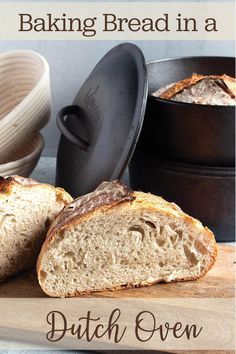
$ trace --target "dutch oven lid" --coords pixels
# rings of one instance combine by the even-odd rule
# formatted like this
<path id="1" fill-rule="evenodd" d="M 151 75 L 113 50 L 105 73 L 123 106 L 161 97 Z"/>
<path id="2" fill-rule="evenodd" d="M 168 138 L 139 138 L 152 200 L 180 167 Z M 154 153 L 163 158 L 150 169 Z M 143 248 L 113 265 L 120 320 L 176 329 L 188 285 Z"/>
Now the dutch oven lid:
<path id="1" fill-rule="evenodd" d="M 140 49 L 132 44 L 126 43 L 117 46 L 108 52 L 96 66 L 76 96 L 72 106 L 64 107 L 60 112 L 57 118 L 57 122 L 62 134 L 58 152 L 57 183 L 73 194 L 80 195 L 90 192 L 100 183 L 105 180 L 120 179 L 131 158 L 136 146 L 142 126 L 146 105 L 148 89 L 145 59 Z M 75 176 L 64 175 L 69 172 L 63 164 L 65 153 L 67 156 L 66 165 L 72 164 L 76 175 L 76 187 L 72 185 Z"/>

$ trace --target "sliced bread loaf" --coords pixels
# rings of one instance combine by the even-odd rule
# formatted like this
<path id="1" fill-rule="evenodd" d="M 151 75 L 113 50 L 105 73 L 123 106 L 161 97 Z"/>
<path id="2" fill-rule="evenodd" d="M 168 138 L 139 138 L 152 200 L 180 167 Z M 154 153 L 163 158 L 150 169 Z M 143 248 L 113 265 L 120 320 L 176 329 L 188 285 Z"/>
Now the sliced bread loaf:
<path id="1" fill-rule="evenodd" d="M 151 285 L 158 282 L 165 282 L 196 279 L 205 275 L 214 264 L 217 253 L 217 248 L 214 236 L 210 230 L 203 227 L 200 222 L 184 213 L 178 206 L 154 195 L 140 192 L 133 192 L 115 181 L 102 183 L 94 192 L 75 200 L 63 209 L 51 225 L 37 261 L 38 280 L 44 292 L 53 297 L 68 297 L 107 289 L 111 290 L 125 288 Z"/>
<path id="2" fill-rule="evenodd" d="M 52 220 L 61 210 L 66 204 L 72 201 L 72 197 L 62 189 L 45 184 L 40 184 L 36 181 L 32 179 L 15 176 L 7 178 L 0 177 L 0 282 L 12 275 L 31 268 L 35 265 L 37 257 L 45 237 L 46 232 Z"/>

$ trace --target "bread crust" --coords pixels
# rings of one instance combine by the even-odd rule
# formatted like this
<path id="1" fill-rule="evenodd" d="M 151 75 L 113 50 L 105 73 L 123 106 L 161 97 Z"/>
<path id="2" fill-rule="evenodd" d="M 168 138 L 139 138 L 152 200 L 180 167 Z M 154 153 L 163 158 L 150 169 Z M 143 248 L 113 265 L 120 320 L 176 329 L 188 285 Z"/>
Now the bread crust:
<path id="1" fill-rule="evenodd" d="M 212 79 L 216 80 L 216 82 L 231 98 L 235 98 L 236 92 L 236 79 L 224 74 L 225 75 L 208 75 L 210 76 L 195 74 L 195 72 L 192 76 L 180 81 L 175 84 L 174 84 L 158 96 L 160 98 L 168 100 L 172 98 L 177 94 L 184 90 L 185 89 L 195 85 L 199 82 L 205 79 Z"/>
<path id="2" fill-rule="evenodd" d="M 63 218 L 63 210 L 55 219 L 54 223 L 48 231 L 46 238 L 38 258 L 37 265 L 38 280 L 42 288 L 49 296 L 56 297 L 71 297 L 91 294 L 92 292 L 111 291 L 140 287 L 145 286 L 150 286 L 156 283 L 161 282 L 184 281 L 197 279 L 203 277 L 213 266 L 217 257 L 217 245 L 213 233 L 206 227 L 204 228 L 200 221 L 186 214 L 174 203 L 170 203 L 160 197 L 147 193 L 129 191 L 130 199 L 126 199 L 106 205 L 101 205 L 81 215 L 68 218 Z M 211 253 L 210 260 L 208 267 L 203 270 L 199 276 L 191 277 L 187 277 L 169 281 L 158 280 L 150 281 L 144 281 L 134 284 L 124 284 L 110 289 L 101 289 L 90 291 L 68 293 L 63 295 L 56 295 L 51 293 L 42 287 L 40 277 L 41 264 L 45 253 L 50 246 L 59 235 L 60 232 L 77 225 L 90 219 L 94 216 L 105 212 L 109 213 L 109 212 L 124 210 L 128 207 L 134 210 L 139 210 L 141 209 L 151 213 L 152 211 L 159 212 L 170 217 L 179 217 L 191 227 L 198 228 L 200 233 L 204 233 L 209 242 L 213 247 L 213 252 Z"/>
<path id="3" fill-rule="evenodd" d="M 34 179 L 30 178 L 27 178 L 16 175 L 8 177 L 4 177 L 0 176 L 0 199 L 5 197 L 6 195 L 10 195 L 15 186 L 21 186 L 25 188 L 32 188 L 40 186 L 40 188 L 53 189 L 56 191 L 57 199 L 62 201 L 66 203 L 66 204 L 72 201 L 72 197 L 63 189 L 58 187 L 54 187 L 54 186 L 48 184 L 40 183 Z"/>
<path id="4" fill-rule="evenodd" d="M 0 197 L 4 195 L 5 194 L 10 194 L 13 188 L 16 184 L 21 185 L 25 185 L 30 186 L 34 184 L 38 184 L 37 183 L 34 179 L 27 178 L 29 179 L 23 177 L 17 176 L 4 177 L 0 176 Z"/>
<path id="5" fill-rule="evenodd" d="M 109 182 L 104 182 L 93 192 L 81 197 L 75 199 L 62 210 L 55 219 L 51 225 L 49 229 L 46 237 L 49 243 L 51 237 L 59 230 L 63 230 L 67 227 L 71 225 L 78 220 L 83 220 L 83 216 L 91 215 L 93 211 L 100 209 L 100 211 L 104 211 L 115 206 L 116 205 L 125 201 L 130 201 L 134 200 L 133 191 L 120 182 L 115 181 L 108 183 Z M 94 195 L 97 191 L 100 192 L 100 196 L 99 201 Z M 109 190 L 107 190 L 107 186 L 109 183 Z"/>

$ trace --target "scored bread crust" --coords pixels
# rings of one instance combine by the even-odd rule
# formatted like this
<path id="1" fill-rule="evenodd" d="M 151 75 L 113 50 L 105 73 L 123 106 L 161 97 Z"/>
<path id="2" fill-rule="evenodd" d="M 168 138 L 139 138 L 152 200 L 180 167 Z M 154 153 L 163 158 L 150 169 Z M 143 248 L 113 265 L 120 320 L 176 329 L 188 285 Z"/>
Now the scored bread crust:
<path id="1" fill-rule="evenodd" d="M 37 261 L 37 271 L 39 283 L 45 293 L 53 297 L 57 296 L 62 297 L 70 297 L 84 295 L 93 293 L 93 290 L 85 291 L 78 291 L 67 293 L 62 296 L 51 292 L 43 287 L 40 276 L 41 265 L 45 254 L 50 246 L 59 236 L 60 232 L 87 221 L 94 217 L 103 213 L 124 211 L 128 208 L 139 211 L 140 210 L 144 210 L 148 212 L 159 212 L 166 216 L 173 217 L 179 217 L 187 224 L 196 228 L 201 232 L 203 232 L 213 246 L 213 250 L 210 256 L 210 261 L 207 267 L 197 276 L 179 278 L 177 279 L 168 281 L 164 280 L 142 281 L 139 283 L 133 283 L 120 285 L 109 288 L 99 289 L 94 292 L 109 291 L 149 286 L 159 282 L 166 282 L 179 281 L 194 280 L 203 277 L 213 266 L 217 257 L 217 245 L 213 234 L 207 227 L 203 227 L 201 222 L 185 213 L 174 203 L 168 202 L 162 198 L 148 193 L 127 191 L 128 194 L 120 198 L 120 200 L 114 201 L 108 204 L 105 203 L 85 212 L 82 214 L 78 210 L 78 215 L 76 215 L 76 209 L 64 218 L 64 211 L 69 208 L 69 205 L 60 212 L 49 229 Z M 75 201 L 70 204 L 75 203 Z"/>
<path id="2" fill-rule="evenodd" d="M 133 191 L 121 183 L 117 183 L 117 180 L 109 183 L 105 182 L 101 183 L 95 191 L 86 195 L 79 197 L 74 200 L 63 209 L 54 220 L 51 224 L 45 239 L 50 239 L 56 231 L 64 229 L 64 226 L 68 224 L 71 225 L 75 219 L 75 223 L 78 219 L 81 221 L 83 216 L 87 215 L 96 210 L 100 207 L 103 212 L 107 209 L 112 207 L 117 204 L 126 201 L 130 201 L 135 199 L 133 195 Z"/>
<path id="3" fill-rule="evenodd" d="M 207 76 L 205 75 L 193 74 L 192 76 L 178 82 L 172 85 L 166 90 L 165 90 L 157 97 L 164 99 L 170 99 L 185 89 L 195 85 L 199 82 L 206 79 L 211 79 L 218 80 L 219 85 L 230 97 L 234 99 L 236 94 L 236 79 L 229 76 L 225 74 L 223 75 L 211 75 Z"/>

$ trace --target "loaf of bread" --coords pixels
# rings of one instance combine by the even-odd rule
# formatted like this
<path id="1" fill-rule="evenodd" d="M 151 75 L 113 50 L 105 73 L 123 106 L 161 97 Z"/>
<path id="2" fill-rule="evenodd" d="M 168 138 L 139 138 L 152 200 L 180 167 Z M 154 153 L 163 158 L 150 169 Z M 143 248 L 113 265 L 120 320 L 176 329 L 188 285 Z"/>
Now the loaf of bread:
<path id="1" fill-rule="evenodd" d="M 62 189 L 45 184 L 40 184 L 32 179 L 15 176 L 7 178 L 0 177 L 0 270 L 0 282 L 11 276 L 35 266 L 38 255 L 50 223 L 66 204 L 72 201 L 72 197 Z"/>
<path id="2" fill-rule="evenodd" d="M 210 270 L 216 260 L 217 248 L 213 233 L 208 228 L 204 228 L 200 222 L 184 213 L 178 206 L 154 195 L 141 192 L 133 192 L 117 182 L 103 182 L 94 192 L 77 199 L 64 208 L 51 225 L 48 232 L 37 262 L 37 269 L 39 284 L 45 293 L 53 297 L 70 297 L 108 289 L 113 290 L 134 287 L 147 286 L 159 282 L 164 282 L 192 280 L 202 277 Z"/>
<path id="3" fill-rule="evenodd" d="M 193 74 L 192 76 L 176 83 L 172 84 L 153 93 L 154 96 L 164 99 L 176 101 L 180 102 L 200 104 L 219 105 L 236 105 L 236 98 L 235 100 L 236 93 L 236 79 L 226 75 L 219 76 L 219 75 L 204 76 L 204 75 Z"/>

